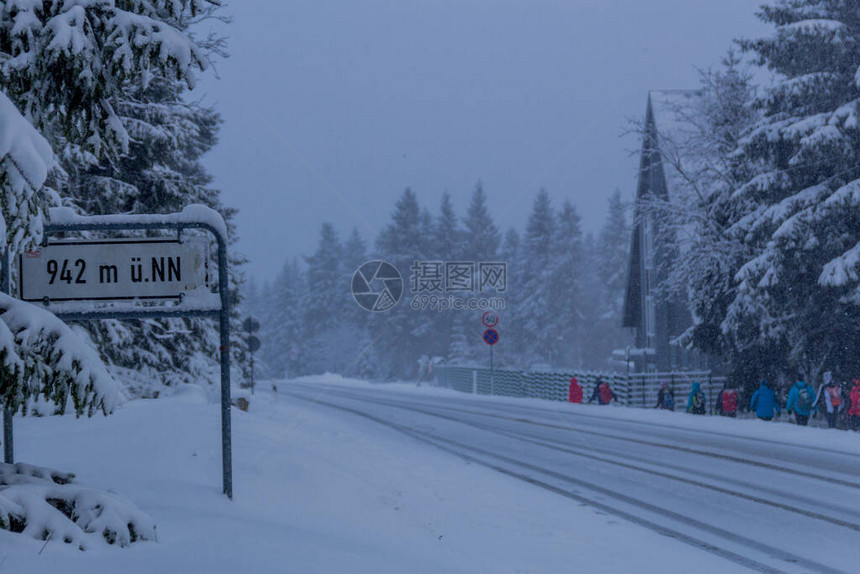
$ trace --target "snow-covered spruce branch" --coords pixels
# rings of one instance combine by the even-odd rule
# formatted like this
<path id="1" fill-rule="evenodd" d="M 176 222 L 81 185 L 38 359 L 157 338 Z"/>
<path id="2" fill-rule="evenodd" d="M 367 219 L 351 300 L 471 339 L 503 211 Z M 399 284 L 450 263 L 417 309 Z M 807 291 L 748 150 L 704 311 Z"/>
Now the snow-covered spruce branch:
<path id="1" fill-rule="evenodd" d="M 70 398 L 76 415 L 86 414 L 91 415 L 98 411 L 108 414 L 117 406 L 121 398 L 117 385 L 109 374 L 97 353 L 67 325 L 50 313 L 35 306 L 0 293 L 0 366 L 3 370 L 2 397 L 5 407 L 16 410 L 22 408 L 28 399 L 41 396 L 56 405 L 58 412 L 63 412 Z"/>
<path id="2" fill-rule="evenodd" d="M 124 86 L 141 82 L 148 75 L 160 75 L 193 87 L 197 72 L 209 68 L 209 49 L 199 46 L 182 28 L 182 23 L 209 10 L 216 4 L 205 0 L 99 0 L 87 3 L 51 1 L 36 3 L 0 3 L 0 55 L 0 70 L 10 95 L 39 129 L 70 149 L 57 150 L 61 155 L 74 154 L 94 165 L 106 159 L 112 162 L 128 151 L 128 135 L 113 108 Z M 42 105 L 49 100 L 51 106 Z"/>

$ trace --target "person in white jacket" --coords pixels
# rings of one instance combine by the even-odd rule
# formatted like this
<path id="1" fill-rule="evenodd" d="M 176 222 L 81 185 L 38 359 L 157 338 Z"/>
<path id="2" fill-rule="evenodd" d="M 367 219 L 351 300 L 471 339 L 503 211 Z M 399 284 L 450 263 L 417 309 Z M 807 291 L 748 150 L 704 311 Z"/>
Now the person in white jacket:
<path id="1" fill-rule="evenodd" d="M 823 403 L 825 409 L 819 409 L 824 412 L 829 428 L 835 428 L 838 415 L 844 406 L 844 402 L 840 385 L 833 380 L 832 373 L 829 371 L 824 373 L 823 377 L 824 381 L 817 393 L 813 406 L 814 409 Z"/>

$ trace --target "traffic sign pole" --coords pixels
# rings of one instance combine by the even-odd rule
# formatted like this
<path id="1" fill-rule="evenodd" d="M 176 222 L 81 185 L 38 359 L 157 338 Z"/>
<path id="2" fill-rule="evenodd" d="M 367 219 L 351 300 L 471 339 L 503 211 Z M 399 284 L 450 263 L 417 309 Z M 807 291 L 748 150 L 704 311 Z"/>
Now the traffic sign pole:
<path id="1" fill-rule="evenodd" d="M 494 346 L 490 345 L 490 361 L 491 383 L 491 394 L 495 395 L 494 382 Z"/>
<path id="2" fill-rule="evenodd" d="M 500 337 L 499 333 L 495 328 L 499 321 L 499 316 L 493 311 L 487 311 L 482 316 L 482 322 L 486 329 L 483 333 L 482 337 L 485 343 L 489 346 L 490 356 L 491 394 L 495 395 L 494 374 L 494 355 L 493 346 L 499 341 Z"/>

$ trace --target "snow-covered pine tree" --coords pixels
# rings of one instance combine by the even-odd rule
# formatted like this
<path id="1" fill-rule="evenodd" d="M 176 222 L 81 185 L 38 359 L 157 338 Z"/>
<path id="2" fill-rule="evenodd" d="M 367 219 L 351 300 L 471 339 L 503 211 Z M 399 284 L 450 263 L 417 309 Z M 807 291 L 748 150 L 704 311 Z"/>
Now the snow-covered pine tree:
<path id="1" fill-rule="evenodd" d="M 428 259 L 441 262 L 461 260 L 460 251 L 463 246 L 463 230 L 460 225 L 449 194 L 445 192 L 442 196 L 438 213 L 435 219 L 431 244 L 426 249 Z M 427 351 L 429 356 L 449 357 L 454 345 L 453 337 L 454 322 L 456 315 L 463 314 L 460 312 L 437 313 L 432 319 L 433 325 L 433 335 L 430 341 L 431 348 Z M 460 357 L 461 353 L 458 349 L 455 354 Z"/>
<path id="2" fill-rule="evenodd" d="M 343 246 L 343 265 L 345 270 L 353 272 L 358 269 L 361 265 L 367 261 L 367 244 L 355 226 Z M 364 318 L 366 316 L 362 314 L 361 317 Z"/>
<path id="3" fill-rule="evenodd" d="M 482 262 L 498 262 L 498 252 L 501 240 L 500 233 L 490 212 L 487 195 L 481 182 L 478 181 L 470 197 L 470 201 L 463 222 L 463 231 L 460 235 L 460 246 L 454 251 L 458 260 L 474 264 L 475 268 L 474 292 L 452 293 L 457 297 L 472 297 L 478 295 L 479 267 Z M 481 311 L 456 311 L 456 314 L 465 316 L 453 328 L 458 340 L 461 333 L 465 336 L 465 341 L 460 341 L 458 353 L 461 357 L 468 353 L 472 361 L 487 365 L 486 350 L 479 339 L 483 329 L 480 322 Z M 481 295 L 493 297 L 496 293 L 489 291 Z M 503 343 L 494 350 L 499 351 L 507 345 Z"/>
<path id="4" fill-rule="evenodd" d="M 267 282 L 260 283 L 252 277 L 249 277 L 244 287 L 244 292 L 241 305 L 241 313 L 243 317 L 253 317 L 262 322 L 264 317 L 269 314 L 266 304 L 266 299 L 270 286 Z"/>
<path id="5" fill-rule="evenodd" d="M 477 337 L 469 338 L 471 334 L 467 322 L 468 318 L 466 313 L 457 313 L 452 316 L 451 323 L 451 333 L 449 337 L 449 347 L 447 351 L 447 355 L 449 364 L 459 366 L 467 366 L 477 364 L 475 346 L 471 341 Z"/>
<path id="6" fill-rule="evenodd" d="M 722 327 L 740 348 L 763 347 L 774 349 L 775 368 L 803 371 L 809 380 L 816 380 L 822 369 L 856 372 L 860 365 L 854 349 L 860 341 L 860 243 L 860 109 L 860 21 L 856 2 L 840 0 L 793 0 L 767 3 L 758 14 L 762 20 L 776 27 L 769 37 L 741 42 L 742 48 L 758 57 L 758 63 L 776 74 L 776 82 L 758 102 L 765 116 L 741 142 L 740 156 L 756 173 L 732 194 L 733 207 L 744 216 L 735 218 L 732 231 L 753 248 L 737 275 L 738 288 Z"/>
<path id="7" fill-rule="evenodd" d="M 604 264 L 596 272 L 600 277 L 607 290 L 611 295 L 608 299 L 606 312 L 608 316 L 614 317 L 614 322 L 620 325 L 621 307 L 626 278 L 625 273 L 629 256 L 630 229 L 628 224 L 627 207 L 622 198 L 620 190 L 616 189 L 609 197 L 608 202 L 606 219 L 600 231 L 597 249 Z"/>
<path id="8" fill-rule="evenodd" d="M 437 333 L 440 319 L 440 313 L 427 310 L 420 312 L 412 311 L 419 314 L 423 320 L 416 322 L 413 331 L 413 336 L 423 343 L 416 361 L 424 361 L 431 356 L 443 354 L 446 346 L 444 339 L 440 340 Z M 425 206 L 421 209 L 419 229 L 420 247 L 420 260 L 424 261 L 435 259 L 438 249 L 435 243 L 436 232 L 434 218 Z M 411 278 L 403 277 L 407 281 L 411 281 Z"/>
<path id="9" fill-rule="evenodd" d="M 562 367 L 581 367 L 582 331 L 583 311 L 586 305 L 582 298 L 582 276 L 585 271 L 583 263 L 581 218 L 573 204 L 566 200 L 558 214 L 552 249 L 550 280 L 550 301 L 549 305 L 552 310 L 552 322 L 545 330 L 545 339 L 551 350 L 551 364 Z"/>
<path id="10" fill-rule="evenodd" d="M 552 302 L 551 276 L 553 268 L 552 261 L 557 224 L 556 215 L 552 207 L 549 194 L 542 188 L 536 195 L 528 222 L 522 248 L 522 296 L 515 311 L 521 318 L 520 325 L 520 332 L 523 354 L 532 361 L 547 362 L 554 358 L 552 346 L 548 340 L 556 309 L 551 308 Z"/>
<path id="11" fill-rule="evenodd" d="M 352 297 L 348 297 L 346 308 L 341 320 L 345 329 L 344 333 L 346 354 L 347 360 L 343 369 L 343 375 L 369 378 L 373 375 L 378 361 L 368 325 L 369 313 L 355 302 Z M 347 290 L 352 277 L 358 268 L 368 260 L 367 245 L 357 228 L 353 228 L 352 232 L 344 244 L 343 265 L 343 289 Z"/>
<path id="12" fill-rule="evenodd" d="M 349 278 L 344 276 L 342 264 L 343 256 L 343 247 L 336 231 L 330 223 L 322 223 L 319 239 L 315 253 L 305 259 L 307 266 L 305 299 L 304 297 L 302 324 L 303 340 L 301 350 L 306 368 L 311 373 L 337 372 L 352 359 L 346 355 L 341 338 L 336 332 L 342 327 L 341 317 L 345 314 L 351 296 L 349 290 Z"/>
<path id="13" fill-rule="evenodd" d="M 268 378 L 278 378 L 284 374 L 278 372 L 277 363 L 280 358 L 278 354 L 284 351 L 271 337 L 277 326 L 273 318 L 278 299 L 277 292 L 277 284 L 280 274 L 274 278 L 259 284 L 253 277 L 248 280 L 242 302 L 243 316 L 252 316 L 260 322 L 260 329 L 257 335 L 260 339 L 261 343 L 260 349 L 256 355 L 256 368 L 261 377 Z M 282 270 L 288 264 L 286 260 L 282 266 Z"/>
<path id="14" fill-rule="evenodd" d="M 502 329 L 504 340 L 504 345 L 497 345 L 496 355 L 500 365 L 508 365 L 519 368 L 526 362 L 522 340 L 522 327 L 523 315 L 519 312 L 522 299 L 524 274 L 520 233 L 516 229 L 511 228 L 505 233 L 500 252 L 499 259 L 506 264 L 508 280 L 507 291 L 503 294 L 505 309 L 501 312 L 504 322 Z"/>
<path id="15" fill-rule="evenodd" d="M 582 239 L 583 263 L 585 271 L 582 277 L 582 298 L 586 303 L 583 309 L 582 326 L 582 340 L 581 351 L 584 367 L 588 369 L 595 369 L 599 370 L 605 368 L 608 355 L 607 346 L 604 338 L 607 334 L 604 327 L 606 322 L 603 318 L 601 303 L 604 299 L 604 286 L 601 275 L 603 261 L 599 249 L 599 241 L 592 232 L 587 232 Z M 615 318 L 620 323 L 621 319 Z"/>
<path id="16" fill-rule="evenodd" d="M 266 365 L 268 375 L 274 378 L 291 377 L 301 374 L 300 365 L 301 357 L 298 353 L 302 346 L 303 302 L 306 296 L 306 281 L 298 261 L 294 259 L 285 261 L 281 270 L 272 282 L 265 294 L 264 303 L 257 315 L 261 323 L 260 337 L 262 342 L 260 354 L 261 361 Z"/>
<path id="17" fill-rule="evenodd" d="M 422 225 L 421 210 L 415 193 L 407 187 L 396 202 L 391 223 L 382 230 L 376 241 L 376 252 L 380 258 L 394 265 L 401 273 L 404 283 L 403 300 L 395 307 L 383 313 L 375 313 L 368 318 L 370 333 L 379 358 L 377 376 L 387 379 L 400 377 L 412 379 L 417 371 L 417 361 L 423 355 L 429 354 L 429 343 L 426 338 L 417 336 L 422 324 L 434 311 L 420 312 L 411 308 L 409 302 L 411 266 L 415 260 L 424 260 L 427 255 L 427 240 L 416 232 Z"/>
<path id="18" fill-rule="evenodd" d="M 89 214 L 124 212 L 157 213 L 176 211 L 189 203 L 203 203 L 220 211 L 227 219 L 232 241 L 236 240 L 230 219 L 234 212 L 221 206 L 217 191 L 210 188 L 211 178 L 200 163 L 200 157 L 214 145 L 220 118 L 211 110 L 185 101 L 184 96 L 195 81 L 195 72 L 206 68 L 211 52 L 220 52 L 224 44 L 217 37 L 198 44 L 191 38 L 190 22 L 212 15 L 217 3 L 204 0 L 145 0 L 132 2 L 61 3 L 13 1 L 0 6 L 0 54 L 0 83 L 7 86 L 59 153 L 63 169 L 57 183 L 67 201 Z M 87 325 L 105 357 L 116 367 L 142 371 L 141 385 L 133 391 L 150 395 L 159 393 L 158 385 L 212 379 L 217 372 L 217 333 L 209 319 L 122 322 L 108 321 Z M 234 330 L 238 331 L 242 256 L 232 253 L 230 272 Z M 239 339 L 232 347 L 236 364 L 245 364 L 245 347 Z M 50 98 L 52 106 L 42 106 L 47 94 L 59 94 Z"/>
<path id="19" fill-rule="evenodd" d="M 427 255 L 443 261 L 450 261 L 459 260 L 464 238 L 464 232 L 460 225 L 449 193 L 445 192 L 442 197 L 434 229 L 434 250 Z"/>
<path id="20" fill-rule="evenodd" d="M 605 369 L 613 350 L 624 348 L 630 341 L 629 335 L 621 328 L 622 306 L 626 283 L 626 270 L 628 265 L 630 234 L 625 207 L 620 190 L 616 190 L 610 195 L 605 222 L 599 232 L 598 240 L 592 237 L 585 243 L 584 256 L 588 261 L 582 279 L 588 295 L 584 297 L 588 302 L 584 309 L 588 319 L 584 321 L 587 332 L 582 339 L 584 361 L 589 368 Z"/>
<path id="21" fill-rule="evenodd" d="M 77 166 L 90 166 L 115 160 L 127 153 L 133 137 L 116 109 L 126 87 L 145 84 L 148 78 L 161 77 L 182 81 L 189 87 L 194 85 L 196 73 L 208 67 L 207 56 L 192 39 L 172 24 L 188 20 L 208 9 L 214 4 L 205 0 L 157 0 L 70 2 L 58 0 L 8 0 L 0 5 L 0 84 L 24 114 L 47 139 L 60 158 Z"/>
<path id="22" fill-rule="evenodd" d="M 480 181 L 476 185 L 471 197 L 470 202 L 464 222 L 465 230 L 461 255 L 464 261 L 470 261 L 478 263 L 482 261 L 487 262 L 494 261 L 497 257 L 500 241 L 500 233 L 489 211 L 486 194 Z"/>

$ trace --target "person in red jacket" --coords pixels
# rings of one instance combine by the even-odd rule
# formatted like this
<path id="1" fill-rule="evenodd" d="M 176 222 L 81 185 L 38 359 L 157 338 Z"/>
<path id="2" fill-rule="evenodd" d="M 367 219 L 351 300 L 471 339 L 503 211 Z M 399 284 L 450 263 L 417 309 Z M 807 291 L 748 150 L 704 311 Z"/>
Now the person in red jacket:
<path id="1" fill-rule="evenodd" d="M 849 426 L 852 430 L 860 430 L 860 379 L 855 378 L 853 381 L 853 387 L 849 394 L 849 409 L 847 414 Z"/>
<path id="2" fill-rule="evenodd" d="M 569 395 L 569 402 L 574 403 L 583 403 L 583 390 L 576 377 L 572 377 L 570 380 Z"/>
<path id="3" fill-rule="evenodd" d="M 617 396 L 615 394 L 611 389 L 609 383 L 602 380 L 602 378 L 598 377 L 595 384 L 592 394 L 588 402 L 591 403 L 597 400 L 599 405 L 608 405 L 613 400 L 618 402 Z"/>

